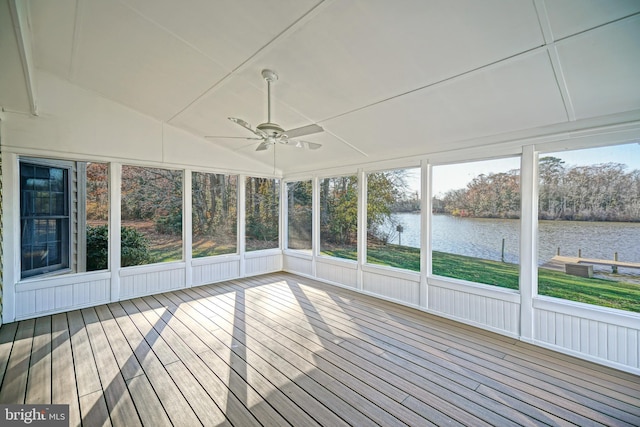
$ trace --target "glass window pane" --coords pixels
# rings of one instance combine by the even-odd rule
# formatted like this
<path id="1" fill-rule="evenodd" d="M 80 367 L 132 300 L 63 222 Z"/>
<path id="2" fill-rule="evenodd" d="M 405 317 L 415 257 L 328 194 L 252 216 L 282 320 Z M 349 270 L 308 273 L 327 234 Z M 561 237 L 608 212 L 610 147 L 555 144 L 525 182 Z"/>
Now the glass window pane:
<path id="1" fill-rule="evenodd" d="M 49 168 L 49 179 L 50 191 L 55 192 L 59 192 L 64 191 L 64 181 L 65 183 L 64 175 L 65 171 L 61 169 L 55 168 Z"/>
<path id="2" fill-rule="evenodd" d="M 287 183 L 287 193 L 288 213 L 287 224 L 288 238 L 287 247 L 290 249 L 303 250 L 312 250 L 312 180 L 307 181 L 299 181 Z"/>
<path id="3" fill-rule="evenodd" d="M 128 266 L 182 260 L 182 171 L 143 167 L 129 166 L 124 165 L 122 169 L 122 197 L 121 201 L 122 223 L 121 262 L 123 267 Z"/>
<path id="4" fill-rule="evenodd" d="M 486 284 L 515 289 L 519 288 L 520 181 L 519 170 L 520 158 L 508 158 L 448 165 L 433 166 L 432 259 L 432 274 Z"/>
<path id="5" fill-rule="evenodd" d="M 265 178 L 248 177 L 246 180 L 246 226 L 246 251 L 252 251 L 279 247 L 279 180 L 275 179 Z"/>
<path id="6" fill-rule="evenodd" d="M 193 258 L 233 253 L 237 252 L 237 189 L 238 176 L 230 175 L 192 172 L 192 225 L 193 233 L 192 254 Z"/>
<path id="7" fill-rule="evenodd" d="M 33 245 L 31 249 L 31 253 L 29 255 L 31 258 L 32 268 L 35 269 L 46 267 L 48 265 L 47 260 L 47 244 L 40 244 L 38 245 Z"/>
<path id="8" fill-rule="evenodd" d="M 539 155 L 538 294 L 544 295 L 640 313 L 640 145 L 634 144 L 617 146 L 548 153 Z"/>
<path id="9" fill-rule="evenodd" d="M 388 171 L 369 173 L 367 177 L 367 262 L 384 265 L 416 271 L 420 271 L 420 232 L 421 228 L 420 199 L 420 169 L 399 169 Z"/>
<path id="10" fill-rule="evenodd" d="M 94 271 L 107 269 L 109 257 L 108 250 L 109 226 L 109 169 L 107 163 L 86 163 L 86 226 L 87 230 L 86 237 L 86 271 Z"/>
<path id="11" fill-rule="evenodd" d="M 356 175 L 342 177 L 327 178 L 320 180 L 320 215 L 321 229 L 320 250 L 321 254 L 347 259 L 357 260 L 357 201 L 358 193 Z"/>
<path id="12" fill-rule="evenodd" d="M 59 242 L 52 242 L 47 245 L 47 265 L 53 265 L 58 264 L 62 262 L 60 250 Z"/>
<path id="13" fill-rule="evenodd" d="M 35 195 L 35 210 L 34 215 L 47 216 L 51 214 L 50 204 L 50 200 L 51 194 L 48 192 L 42 191 L 38 191 Z"/>

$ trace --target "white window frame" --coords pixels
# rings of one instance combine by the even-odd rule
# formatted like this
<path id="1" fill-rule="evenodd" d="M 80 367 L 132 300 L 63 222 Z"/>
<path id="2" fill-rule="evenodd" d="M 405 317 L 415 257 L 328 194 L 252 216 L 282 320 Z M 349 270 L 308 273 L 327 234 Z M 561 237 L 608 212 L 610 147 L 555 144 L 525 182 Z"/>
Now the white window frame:
<path id="1" fill-rule="evenodd" d="M 72 272 L 73 270 L 73 230 L 75 222 L 72 201 L 72 185 L 74 169 L 74 162 L 68 161 L 27 157 L 19 157 L 18 166 L 18 199 L 20 203 L 18 210 L 18 222 L 20 229 L 22 226 L 22 202 L 21 169 L 23 164 L 52 168 L 63 169 L 67 171 L 67 180 L 65 189 L 68 212 L 68 224 L 66 232 L 66 244 L 61 244 L 61 254 L 62 262 L 53 266 L 41 267 L 29 270 L 30 274 L 24 275 L 22 268 L 22 232 L 20 235 L 18 244 L 20 256 L 18 261 L 19 265 L 18 273 L 21 280 L 44 277 Z"/>

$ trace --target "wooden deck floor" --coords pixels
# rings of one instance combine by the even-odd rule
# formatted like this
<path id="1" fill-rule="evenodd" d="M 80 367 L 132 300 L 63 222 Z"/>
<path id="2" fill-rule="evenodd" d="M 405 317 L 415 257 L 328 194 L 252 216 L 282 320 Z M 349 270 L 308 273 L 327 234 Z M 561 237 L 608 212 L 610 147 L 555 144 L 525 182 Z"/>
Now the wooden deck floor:
<path id="1" fill-rule="evenodd" d="M 216 425 L 250 426 L 431 425 L 640 425 L 640 378 L 397 305 L 289 274 L 276 274 L 200 287 L 3 325 L 0 329 L 0 403 L 69 403 L 71 425 L 175 426 Z"/>

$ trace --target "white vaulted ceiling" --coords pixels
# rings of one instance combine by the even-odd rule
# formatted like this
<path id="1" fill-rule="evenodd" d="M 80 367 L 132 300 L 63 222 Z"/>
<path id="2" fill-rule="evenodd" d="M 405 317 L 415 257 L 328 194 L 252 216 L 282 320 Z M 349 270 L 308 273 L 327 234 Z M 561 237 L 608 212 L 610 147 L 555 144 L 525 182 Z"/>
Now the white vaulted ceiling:
<path id="1" fill-rule="evenodd" d="M 326 132 L 302 138 L 324 146 L 311 152 L 290 148 L 278 150 L 278 167 L 286 173 L 418 155 L 487 143 L 487 137 L 499 141 L 513 134 L 535 136 L 555 128 L 571 129 L 593 118 L 622 114 L 640 115 L 640 1 L 636 0 L 226 0 L 30 0 L 28 4 L 30 38 L 35 67 L 197 136 L 252 136 L 226 118 L 236 116 L 254 125 L 266 121 L 266 85 L 259 72 L 266 67 L 275 70 L 280 78 L 273 86 L 273 120 L 288 129 L 318 122 Z M 220 145 L 266 163 L 272 161 L 270 152 L 255 152 L 256 143 L 236 139 L 210 138 L 207 143 Z M 0 106 L 25 110 L 24 96 L 10 93 L 17 85 L 0 86 Z"/>

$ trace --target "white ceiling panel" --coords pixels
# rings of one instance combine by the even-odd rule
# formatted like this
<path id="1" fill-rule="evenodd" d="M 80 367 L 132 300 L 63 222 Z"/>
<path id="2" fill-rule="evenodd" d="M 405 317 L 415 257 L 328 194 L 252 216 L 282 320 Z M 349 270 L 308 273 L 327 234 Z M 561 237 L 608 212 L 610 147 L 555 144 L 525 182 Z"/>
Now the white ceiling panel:
<path id="1" fill-rule="evenodd" d="M 545 6 L 553 34 L 554 39 L 558 40 L 630 15 L 636 13 L 640 12 L 640 1 L 634 0 L 545 0 Z"/>
<path id="2" fill-rule="evenodd" d="M 315 120 L 322 120 L 477 68 L 544 44 L 532 2 L 478 1 L 474 0 L 454 1 L 444 0 L 427 2 L 420 0 L 393 2 L 385 0 L 351 0 L 333 2 L 308 22 L 293 31 L 285 39 L 261 52 L 254 61 L 258 65 L 253 70 L 266 64 L 276 64 L 282 79 L 280 99 Z"/>
<path id="3" fill-rule="evenodd" d="M 187 44 L 118 2 L 96 0 L 84 1 L 80 11 L 81 24 L 77 56 L 74 60 L 74 82 L 162 120 L 166 120 L 179 111 L 225 75 L 226 71 L 212 60 Z"/>
<path id="4" fill-rule="evenodd" d="M 372 159 L 379 160 L 392 156 L 401 157 L 451 149 L 453 142 L 567 121 L 567 116 L 546 51 L 541 51 L 487 69 L 473 75 L 453 80 L 445 84 L 432 87 L 328 121 L 326 126 L 358 147 L 366 149 Z"/>
<path id="5" fill-rule="evenodd" d="M 35 65 L 39 68 L 46 70 L 68 80 L 71 78 L 70 73 L 71 69 L 76 17 L 77 0 L 29 0 L 29 5 L 33 37 Z"/>
<path id="6" fill-rule="evenodd" d="M 122 0 L 128 5 L 210 57 L 230 71 L 235 68 L 258 51 L 315 6 L 320 0 L 272 0 L 268 1 L 256 0 L 182 0 L 178 2 L 174 0 Z"/>
<path id="7" fill-rule="evenodd" d="M 558 51 L 569 93 L 577 119 L 617 113 L 630 110 L 640 109 L 640 14 L 613 24 L 590 31 L 558 43 Z"/>
<path id="8" fill-rule="evenodd" d="M 20 51 L 14 30 L 13 22 L 10 11 L 9 5 L 7 0 L 0 0 L 0 108 L 6 108 L 13 111 L 26 112 L 30 112 L 30 106 L 26 82 L 23 72 L 21 56 Z"/>

